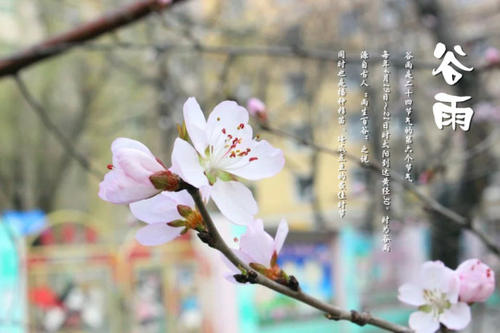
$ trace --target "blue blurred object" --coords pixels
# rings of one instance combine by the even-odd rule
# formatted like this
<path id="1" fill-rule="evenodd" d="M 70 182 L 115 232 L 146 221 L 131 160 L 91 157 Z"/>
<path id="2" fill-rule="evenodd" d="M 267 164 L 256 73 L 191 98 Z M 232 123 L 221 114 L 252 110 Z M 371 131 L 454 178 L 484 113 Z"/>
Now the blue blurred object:
<path id="1" fill-rule="evenodd" d="M 46 223 L 46 216 L 44 212 L 40 210 L 18 211 L 9 210 L 4 212 L 2 218 L 5 223 L 18 235 L 23 236 L 31 235 L 35 234 L 39 232 L 45 227 Z"/>
<path id="2" fill-rule="evenodd" d="M 24 313 L 23 309 L 25 300 L 22 296 L 21 287 L 21 281 L 19 261 L 19 252 L 16 241 L 13 237 L 10 229 L 2 219 L 0 219 L 0 309 L 0 332 L 5 333 L 20 333 L 25 332 L 23 325 L 24 317 Z"/>

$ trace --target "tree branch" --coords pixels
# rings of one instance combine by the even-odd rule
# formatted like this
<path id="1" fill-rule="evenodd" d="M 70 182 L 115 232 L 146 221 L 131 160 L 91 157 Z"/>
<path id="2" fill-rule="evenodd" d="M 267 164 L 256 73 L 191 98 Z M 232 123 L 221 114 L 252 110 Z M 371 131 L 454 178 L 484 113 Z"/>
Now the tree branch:
<path id="1" fill-rule="evenodd" d="M 61 145 L 67 153 L 79 163 L 81 167 L 93 175 L 100 179 L 103 177 L 102 173 L 92 167 L 90 163 L 84 155 L 78 152 L 71 142 L 66 137 L 52 120 L 43 106 L 36 100 L 27 87 L 21 77 L 16 74 L 14 77 L 18 88 L 23 97 L 40 119 L 43 124 L 47 129 Z"/>
<path id="2" fill-rule="evenodd" d="M 302 292 L 301 290 L 295 291 L 286 286 L 276 282 L 256 272 L 256 278 L 252 281 L 301 302 L 309 305 L 325 313 L 327 318 L 333 320 L 344 320 L 349 321 L 361 326 L 368 324 L 393 332 L 408 333 L 413 331 L 407 327 L 395 324 L 372 316 L 366 312 L 361 313 L 354 310 L 348 311 L 330 304 L 325 303 L 309 295 Z M 207 227 L 211 238 L 209 245 L 221 252 L 235 267 L 239 267 L 244 269 L 248 272 L 254 272 L 254 270 L 240 260 L 224 241 L 220 235 L 200 196 L 199 190 L 186 184 L 186 188 L 192 196 L 201 215 Z"/>
<path id="3" fill-rule="evenodd" d="M 16 74 L 22 69 L 42 60 L 62 53 L 75 46 L 91 40 L 141 19 L 152 13 L 161 11 L 170 5 L 184 0 L 141 0 L 125 6 L 119 9 L 115 12 L 96 19 L 57 36 L 48 39 L 36 45 L 6 58 L 0 60 L 0 77 Z"/>

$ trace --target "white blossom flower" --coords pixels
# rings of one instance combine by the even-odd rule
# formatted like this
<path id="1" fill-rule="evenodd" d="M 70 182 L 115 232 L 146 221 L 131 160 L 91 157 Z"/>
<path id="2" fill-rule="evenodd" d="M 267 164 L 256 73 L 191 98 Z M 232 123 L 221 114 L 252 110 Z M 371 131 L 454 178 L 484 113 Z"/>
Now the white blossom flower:
<path id="1" fill-rule="evenodd" d="M 240 182 L 236 181 L 236 176 L 249 180 L 258 180 L 276 175 L 284 167 L 284 157 L 282 151 L 271 146 L 267 141 L 254 139 L 252 129 L 248 123 L 248 111 L 233 101 L 224 101 L 217 105 L 206 120 L 200 107 L 195 99 L 191 96 L 184 104 L 183 111 L 186 129 L 192 144 L 180 138 L 176 139 L 172 154 L 172 171 L 178 175 L 186 182 L 199 189 L 206 200 L 211 197 L 223 215 L 236 224 L 247 225 L 253 222 L 253 217 L 258 211 L 257 205 L 250 190 Z"/>
<path id="2" fill-rule="evenodd" d="M 402 285 L 399 289 L 399 300 L 405 303 L 418 307 L 418 311 L 411 314 L 409 320 L 409 326 L 418 333 L 431 333 L 436 332 L 439 328 L 441 323 L 450 329 L 457 330 L 465 328 L 471 320 L 471 315 L 469 306 L 463 302 L 459 302 L 458 297 L 460 286 L 460 282 L 456 272 L 446 267 L 442 262 L 435 261 L 424 263 L 414 283 L 409 283 Z"/>
<path id="3" fill-rule="evenodd" d="M 264 230 L 263 221 L 260 219 L 256 219 L 252 224 L 248 226 L 244 234 L 240 237 L 238 249 L 234 249 L 234 252 L 242 262 L 248 265 L 255 264 L 268 268 L 271 273 L 273 269 L 277 269 L 280 267 L 272 267 L 273 258 L 278 256 L 282 248 L 289 231 L 287 220 L 282 219 L 279 225 L 274 239 Z M 226 257 L 222 256 L 223 260 L 230 271 L 226 276 L 229 281 L 234 282 L 233 275 L 241 273 L 239 269 L 232 264 Z"/>

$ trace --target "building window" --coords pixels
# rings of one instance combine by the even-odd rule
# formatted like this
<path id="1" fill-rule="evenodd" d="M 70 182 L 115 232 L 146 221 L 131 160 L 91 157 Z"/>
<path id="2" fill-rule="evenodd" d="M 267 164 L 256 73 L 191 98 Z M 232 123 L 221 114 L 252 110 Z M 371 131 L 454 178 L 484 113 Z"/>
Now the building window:
<path id="1" fill-rule="evenodd" d="M 294 180 L 295 184 L 294 185 L 296 201 L 300 202 L 309 202 L 312 200 L 314 187 L 313 179 L 312 175 L 295 175 Z"/>

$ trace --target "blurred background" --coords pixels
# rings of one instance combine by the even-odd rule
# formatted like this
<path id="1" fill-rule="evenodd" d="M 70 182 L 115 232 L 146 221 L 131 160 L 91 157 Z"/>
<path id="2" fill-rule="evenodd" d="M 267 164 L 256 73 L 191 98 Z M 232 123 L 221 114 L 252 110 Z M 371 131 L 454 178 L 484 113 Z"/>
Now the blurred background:
<path id="1" fill-rule="evenodd" d="M 304 291 L 345 308 L 364 310 L 406 326 L 410 309 L 397 300 L 397 287 L 412 278 L 423 261 L 437 258 L 453 269 L 464 259 L 478 257 L 500 273 L 500 177 L 499 173 L 500 73 L 500 4 L 497 0 L 383 1 L 187 0 L 85 43 L 79 43 L 70 51 L 24 68 L 17 78 L 3 74 L 0 83 L 0 332 L 313 332 L 378 332 L 378 329 L 325 320 L 322 313 L 258 286 L 229 284 L 222 277 L 226 270 L 218 255 L 190 233 L 172 243 L 156 247 L 141 247 L 133 238 L 142 222 L 134 220 L 127 208 L 100 201 L 97 187 L 111 159 L 110 144 L 119 135 L 143 141 L 167 165 L 182 115 L 182 103 L 194 95 L 207 113 L 221 100 L 232 99 L 245 106 L 250 98 L 257 97 L 265 103 L 270 131 L 255 122 L 253 131 L 284 151 L 287 161 L 284 170 L 273 178 L 250 184 L 260 207 L 259 215 L 273 236 L 280 218 L 286 217 L 292 229 L 279 260 L 285 271 L 297 277 Z M 359 157 L 362 146 L 360 52 L 369 51 L 369 154 L 372 161 L 381 160 L 382 107 L 382 50 L 391 52 L 391 168 L 398 173 L 405 173 L 404 55 L 411 50 L 414 56 L 414 135 L 413 190 L 466 218 L 462 227 L 442 215 L 397 181 L 392 181 L 392 254 L 382 253 L 381 174 L 348 161 L 347 217 L 338 218 L 338 156 L 316 150 L 308 141 L 332 149 L 339 147 L 337 53 L 343 48 L 347 54 L 347 151 Z M 130 0 L 0 0 L 0 47 L 2 58 L 134 2 Z M 436 129 L 431 112 L 435 94 L 439 92 L 470 96 L 475 114 L 469 132 Z M 450 46 L 460 44 L 468 55 L 459 61 L 474 68 L 453 88 L 430 72 L 440 62 L 432 54 L 438 40 Z M 498 291 L 485 304 L 475 305 L 469 332 L 495 332 L 500 324 L 500 295 Z M 238 235 L 241 231 L 219 222 L 224 233 Z"/>

